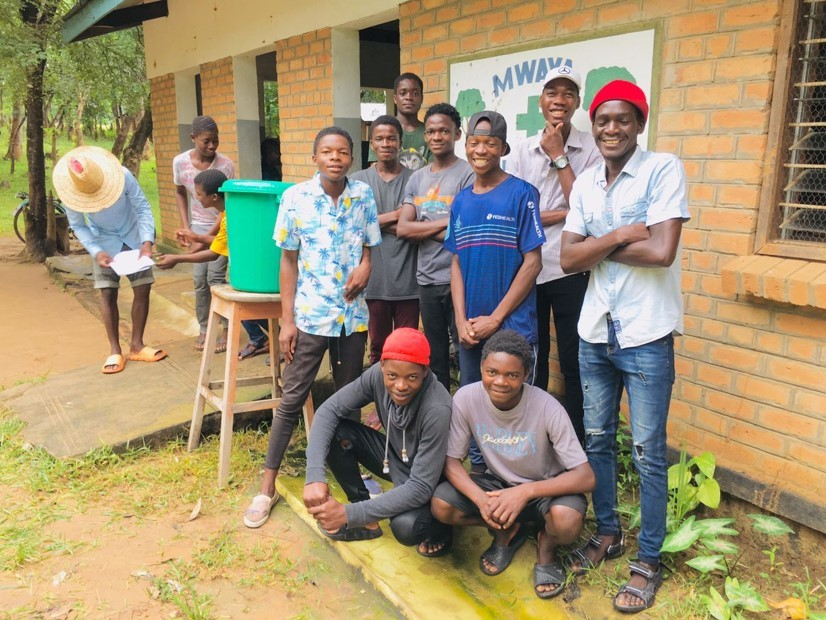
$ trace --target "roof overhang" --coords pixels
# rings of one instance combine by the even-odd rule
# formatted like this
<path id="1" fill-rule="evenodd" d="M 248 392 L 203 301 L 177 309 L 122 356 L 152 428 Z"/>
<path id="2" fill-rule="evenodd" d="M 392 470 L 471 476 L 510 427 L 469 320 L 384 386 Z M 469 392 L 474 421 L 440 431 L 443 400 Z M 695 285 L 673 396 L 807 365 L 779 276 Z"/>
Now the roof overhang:
<path id="1" fill-rule="evenodd" d="M 167 0 L 159 0 L 148 2 L 141 0 L 81 0 L 68 12 L 64 16 L 61 31 L 64 41 L 69 43 L 137 26 L 148 20 L 169 16 Z"/>

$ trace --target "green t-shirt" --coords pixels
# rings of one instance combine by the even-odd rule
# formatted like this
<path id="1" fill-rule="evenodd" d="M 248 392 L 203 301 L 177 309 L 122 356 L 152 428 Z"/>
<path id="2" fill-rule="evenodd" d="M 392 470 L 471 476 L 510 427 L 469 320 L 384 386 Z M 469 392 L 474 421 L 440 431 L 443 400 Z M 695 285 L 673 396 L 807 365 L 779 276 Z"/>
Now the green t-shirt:
<path id="1" fill-rule="evenodd" d="M 424 124 L 420 124 L 416 129 L 410 132 L 404 130 L 402 138 L 402 150 L 400 154 L 400 163 L 411 170 L 418 170 L 432 161 L 432 155 L 426 144 L 425 139 Z M 371 146 L 369 152 L 368 161 L 373 162 L 377 161 L 377 156 Z"/>

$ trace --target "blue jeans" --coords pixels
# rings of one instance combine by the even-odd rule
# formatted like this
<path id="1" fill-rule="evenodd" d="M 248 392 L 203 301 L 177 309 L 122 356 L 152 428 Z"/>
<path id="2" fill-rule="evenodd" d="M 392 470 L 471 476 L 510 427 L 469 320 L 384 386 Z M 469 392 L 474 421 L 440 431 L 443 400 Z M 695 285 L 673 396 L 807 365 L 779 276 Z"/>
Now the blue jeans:
<path id="1" fill-rule="evenodd" d="M 267 343 L 269 338 L 268 331 L 268 323 L 266 319 L 251 319 L 241 321 L 243 327 L 248 335 L 249 342 L 257 348 L 261 348 Z"/>
<path id="2" fill-rule="evenodd" d="M 579 354 L 581 380 L 584 399 L 584 420 L 587 456 L 596 478 L 596 487 L 592 495 L 599 535 L 618 536 L 622 531 L 617 511 L 617 450 L 616 435 L 619 418 L 620 399 L 624 388 L 628 393 L 633 460 L 640 479 L 641 528 L 638 540 L 640 561 L 656 564 L 659 560 L 661 547 L 666 533 L 667 493 L 666 425 L 674 376 L 673 336 L 669 335 L 641 346 L 621 349 L 617 342 L 613 324 L 608 321 L 608 342 L 593 344 L 580 339 Z"/>

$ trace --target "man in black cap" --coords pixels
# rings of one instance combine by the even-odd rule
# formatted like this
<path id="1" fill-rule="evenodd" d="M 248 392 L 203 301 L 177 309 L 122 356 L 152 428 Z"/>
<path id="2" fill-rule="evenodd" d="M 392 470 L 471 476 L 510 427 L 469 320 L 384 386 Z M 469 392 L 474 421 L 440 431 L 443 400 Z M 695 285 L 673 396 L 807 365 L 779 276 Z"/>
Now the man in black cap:
<path id="1" fill-rule="evenodd" d="M 539 210 L 547 241 L 542 247 L 542 270 L 537 279 L 538 353 L 533 384 L 547 391 L 549 378 L 550 316 L 553 311 L 558 357 L 565 385 L 565 408 L 571 420 L 580 443 L 584 443 L 583 411 L 578 356 L 579 340 L 577 326 L 588 281 L 589 271 L 567 275 L 560 268 L 560 243 L 562 230 L 569 207 L 568 200 L 573 183 L 579 174 L 603 160 L 591 133 L 579 131 L 570 122 L 580 103 L 581 77 L 570 66 L 562 65 L 549 72 L 539 98 L 539 106 L 546 122 L 542 132 L 518 143 L 508 160 L 508 171 L 535 186 L 540 194 Z"/>

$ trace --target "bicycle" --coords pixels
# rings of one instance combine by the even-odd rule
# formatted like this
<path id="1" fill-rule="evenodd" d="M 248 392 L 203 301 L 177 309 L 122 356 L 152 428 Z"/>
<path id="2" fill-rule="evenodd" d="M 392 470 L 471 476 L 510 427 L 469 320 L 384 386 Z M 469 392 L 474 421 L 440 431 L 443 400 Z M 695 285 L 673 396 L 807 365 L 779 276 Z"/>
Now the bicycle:
<path id="1" fill-rule="evenodd" d="M 29 205 L 28 194 L 25 192 L 18 192 L 15 196 L 23 201 L 15 208 L 13 219 L 13 224 L 14 232 L 21 242 L 26 243 L 25 232 L 25 224 L 26 214 Z M 56 215 L 61 215 L 66 216 L 66 210 L 58 198 L 52 198 L 52 200 Z M 74 238 L 70 227 L 68 231 L 70 238 Z"/>

